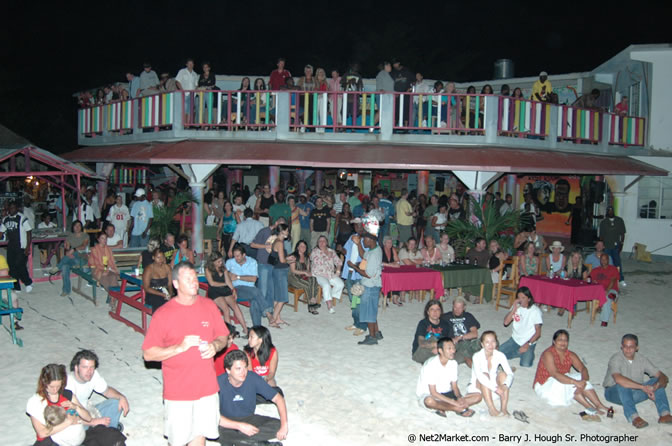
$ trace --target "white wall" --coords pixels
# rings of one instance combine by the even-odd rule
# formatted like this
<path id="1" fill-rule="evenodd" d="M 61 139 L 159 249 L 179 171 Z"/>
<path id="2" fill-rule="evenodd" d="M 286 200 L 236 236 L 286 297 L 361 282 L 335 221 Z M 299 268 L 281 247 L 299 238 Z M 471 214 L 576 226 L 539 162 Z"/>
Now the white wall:
<path id="1" fill-rule="evenodd" d="M 651 84 L 651 98 L 649 118 L 649 144 L 652 148 L 672 151 L 672 113 L 669 113 L 669 108 L 672 103 L 672 89 L 669 88 L 669 83 L 672 78 L 672 49 L 661 49 L 657 50 L 634 51 L 630 54 L 632 59 L 652 63 L 653 68 L 648 80 Z"/>
<path id="2" fill-rule="evenodd" d="M 664 246 L 672 242 L 672 219 L 643 219 L 639 217 L 639 211 L 637 199 L 639 186 L 636 184 L 626 192 L 621 205 L 622 212 L 619 212 L 619 216 L 624 219 L 626 227 L 626 238 L 624 244 L 624 251 L 630 252 L 635 242 L 647 245 L 647 250 L 652 251 Z M 641 161 L 646 162 L 660 168 L 672 171 L 672 157 L 636 157 Z M 672 256 L 672 245 L 664 249 L 654 252 L 655 255 Z M 625 176 L 624 183 L 619 182 L 617 183 L 628 185 L 637 177 L 634 176 Z"/>

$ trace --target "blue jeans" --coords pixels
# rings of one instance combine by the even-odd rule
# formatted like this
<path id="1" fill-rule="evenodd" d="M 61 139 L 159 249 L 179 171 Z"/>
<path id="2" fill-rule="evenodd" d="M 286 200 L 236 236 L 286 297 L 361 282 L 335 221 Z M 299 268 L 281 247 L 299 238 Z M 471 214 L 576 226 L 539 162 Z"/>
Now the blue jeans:
<path id="1" fill-rule="evenodd" d="M 142 234 L 138 235 L 130 235 L 129 243 L 128 246 L 131 247 L 138 247 L 143 248 L 147 246 L 149 239 L 149 232 L 144 238 Z"/>
<path id="2" fill-rule="evenodd" d="M 119 408 L 119 399 L 108 399 L 95 406 L 100 411 L 101 417 L 110 417 L 110 423 L 109 427 L 113 428 L 117 428 L 119 424 L 119 420 L 121 416 L 122 412 Z"/>
<path id="3" fill-rule="evenodd" d="M 534 359 L 534 353 L 536 345 L 530 345 L 528 349 L 525 353 L 521 354 L 519 351 L 520 345 L 515 342 L 512 337 L 499 347 L 499 351 L 505 354 L 508 360 L 520 357 L 520 367 L 531 367 L 533 363 Z"/>
<path id="4" fill-rule="evenodd" d="M 353 320 L 353 325 L 357 328 L 363 330 L 367 330 L 367 324 L 360 322 L 359 314 L 360 312 L 360 305 L 355 306 L 357 307 L 351 309 L 351 313 Z M 351 288 L 354 282 L 351 278 L 353 273 L 349 271 L 345 279 L 345 284 L 348 296 L 351 303 L 352 303 L 352 299 Z M 344 268 L 348 268 L 345 265 Z"/>
<path id="5" fill-rule="evenodd" d="M 273 267 L 272 272 L 273 288 L 274 292 L 272 301 L 275 302 L 287 303 L 289 299 L 288 298 L 288 279 L 289 267 L 281 268 Z"/>
<path id="6" fill-rule="evenodd" d="M 613 263 L 613 265 L 619 268 L 620 270 L 620 281 L 624 281 L 624 277 L 622 269 L 622 264 L 621 260 L 620 253 L 621 246 L 619 245 L 617 248 L 605 249 L 604 252 L 610 255 L 612 259 Z"/>
<path id="7" fill-rule="evenodd" d="M 364 292 L 361 297 L 360 308 L 360 319 L 362 323 L 377 323 L 378 304 L 381 287 L 368 287 L 364 286 Z"/>
<path id="8" fill-rule="evenodd" d="M 636 414 L 637 416 L 636 405 L 639 403 L 648 400 L 647 394 L 642 390 L 626 388 L 616 384 L 605 389 L 605 399 L 611 403 L 623 406 L 624 415 L 630 423 Z M 658 388 L 654 393 L 655 399 L 655 403 L 659 416 L 662 416 L 670 413 L 669 403 L 665 392 L 665 388 Z M 652 378 L 643 385 L 652 385 L 658 382 L 658 378 Z"/>
<path id="9" fill-rule="evenodd" d="M 72 267 L 77 266 L 81 267 L 83 263 L 83 259 L 79 256 L 78 252 L 74 252 L 74 259 L 68 256 L 64 256 L 59 263 L 58 267 L 61 272 L 62 282 L 62 293 L 70 294 L 72 290 L 71 284 L 71 280 L 70 276 Z"/>
<path id="10" fill-rule="evenodd" d="M 234 288 L 236 289 L 239 301 L 250 301 L 250 315 L 254 326 L 262 325 L 262 316 L 269 306 L 259 288 L 255 286 L 239 286 Z M 272 302 L 270 306 L 272 307 Z"/>
<path id="11" fill-rule="evenodd" d="M 274 290 L 273 275 L 273 266 L 269 264 L 258 263 L 258 279 L 256 285 L 260 290 L 264 298 L 264 302 L 270 302 L 269 308 L 272 308 L 268 311 L 272 311 L 273 303 Z M 266 307 L 262 309 L 266 310 Z"/>

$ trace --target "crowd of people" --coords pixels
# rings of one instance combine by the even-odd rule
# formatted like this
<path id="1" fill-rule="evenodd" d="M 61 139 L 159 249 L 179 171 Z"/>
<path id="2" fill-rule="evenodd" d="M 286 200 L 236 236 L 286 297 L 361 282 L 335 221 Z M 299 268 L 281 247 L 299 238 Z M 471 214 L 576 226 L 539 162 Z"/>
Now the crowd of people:
<path id="1" fill-rule="evenodd" d="M 119 273 L 111 250 L 123 246 L 146 246 L 140 260 L 146 302 L 154 311 L 143 347 L 146 361 L 163 361 L 165 413 L 171 427 L 165 432 L 172 444 L 185 444 L 199 438 L 218 438 L 225 445 L 250 436 L 261 441 L 287 436 L 287 417 L 282 390 L 276 385 L 280 350 L 272 343 L 270 330 L 290 326 L 281 315 L 291 287 L 305 292 L 309 314 L 317 316 L 324 300 L 325 311 L 332 315 L 343 294 L 347 295 L 352 323 L 345 328 L 362 338 L 359 345 L 377 345 L 384 337 L 377 320 L 383 266 L 449 264 L 462 257 L 466 263 L 490 269 L 493 278 L 507 273 L 504 261 L 518 253 L 520 275 L 537 275 L 540 271 L 600 283 L 609 297 L 601 312 L 602 326 L 606 326 L 622 280 L 619 255 L 626 228 L 609 207 L 594 253 L 584 259 L 579 249 L 566 256 L 562 242 L 547 243 L 528 219 L 520 233 L 510 235 L 514 250 L 504 251 L 495 240 L 475 239 L 469 247 L 454 247 L 445 229 L 451 221 L 472 219 L 472 206 L 493 206 L 501 216 L 514 211 L 511 196 L 488 193 L 480 203 L 461 191 L 446 195 L 427 197 L 402 189 L 398 197 L 379 187 L 364 195 L 356 186 L 348 190 L 324 189 L 297 194 L 294 185 L 287 185 L 273 195 L 269 184 L 259 185 L 251 192 L 236 184 L 229 195 L 215 186 L 203 200 L 205 224 L 216 229 L 212 250 L 202 267 L 209 288 L 205 297 L 199 296 L 195 251 L 189 245 L 188 224 L 178 236 L 168 232 L 162 241 L 149 237 L 154 209 L 169 204 L 177 191 L 137 189 L 127 207 L 125 195 L 111 192 L 101 205 L 96 202 L 93 188 L 83 188 L 82 205 L 69 211 L 84 217 L 84 222 L 74 219 L 65 243 L 65 255 L 58 265 L 63 273 L 63 295 L 71 291 L 69 270 L 88 263 L 94 277 L 106 289 L 117 285 Z M 520 357 L 519 367 L 533 367 L 544 315 L 528 288 L 521 287 L 503 324 L 512 326 L 511 337 L 500 345 L 494 330 L 480 332 L 481 324 L 467 308 L 470 296 L 454 298 L 451 311 L 444 313 L 442 299 L 429 300 L 414 335 L 411 358 L 423 365 L 416 392 L 421 406 L 442 415 L 451 410 L 466 418 L 474 414 L 472 407 L 483 400 L 491 416 L 508 415 L 509 392 L 515 377 L 508 361 Z M 573 399 L 584 406 L 589 417 L 608 411 L 590 384 L 586 366 L 568 349 L 569 335 L 561 330 L 538 360 L 534 389 L 550 405 L 568 405 Z M 65 378 L 59 365 L 49 364 L 29 410 L 39 441 L 97 419 L 82 401 L 91 395 L 62 392 L 74 380 Z M 655 394 L 662 424 L 672 421 L 659 390 L 667 385 L 666 377 L 648 362 L 636 373 L 613 364 L 615 384 L 610 382 L 606 400 L 624 406 L 625 415 L 637 428 L 646 425 L 633 408 L 641 394 Z M 15 249 L 22 249 L 30 231 L 21 236 L 24 215 L 11 205 L 0 232 L 6 231 Z M 99 416 L 114 428 L 121 412 L 128 413 L 128 400 L 103 382 L 90 387 L 116 403 L 116 414 Z M 97 358 L 88 353 L 70 364 L 78 383 L 94 380 Z M 54 402 L 78 412 L 50 425 L 44 409 Z M 277 406 L 279 419 L 254 416 L 254 405 L 271 402 Z M 464 395 L 456 383 L 459 363 L 471 368 L 472 377 Z M 233 343 L 238 334 L 237 323 L 248 343 L 243 352 Z M 401 306 L 414 294 L 392 293 L 392 303 Z M 207 367 L 191 367 L 199 358 L 214 362 L 214 372 Z M 238 303 L 249 302 L 251 326 Z M 184 372 L 200 385 L 184 387 Z M 85 227 L 102 228 L 93 238 L 84 232 Z M 90 433 L 73 433 L 73 445 Z M 640 371 L 658 381 L 644 381 Z"/>

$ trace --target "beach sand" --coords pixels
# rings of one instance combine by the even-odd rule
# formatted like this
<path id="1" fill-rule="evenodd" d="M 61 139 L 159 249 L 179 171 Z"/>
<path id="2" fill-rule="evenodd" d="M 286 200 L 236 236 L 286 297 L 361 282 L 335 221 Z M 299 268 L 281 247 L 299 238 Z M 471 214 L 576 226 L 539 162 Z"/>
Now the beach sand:
<path id="1" fill-rule="evenodd" d="M 411 342 L 417 323 L 422 317 L 424 303 L 415 302 L 379 311 L 379 326 L 385 337 L 377 346 L 359 346 L 357 338 L 343 328 L 351 323 L 349 304 L 341 301 L 332 316 L 322 307 L 318 316 L 308 314 L 304 303 L 295 314 L 290 306 L 284 309 L 283 316 L 292 326 L 272 330 L 273 341 L 279 352 L 278 383 L 286 394 L 289 417 L 289 435 L 284 445 L 409 445 L 413 434 L 415 444 L 433 444 L 419 436 L 433 434 L 482 435 L 488 439 L 460 441 L 464 444 L 551 444 L 553 434 L 562 436 L 555 444 L 607 444 L 604 438 L 581 439 L 581 435 L 627 435 L 635 438 L 609 444 L 672 445 L 672 426 L 657 425 L 657 414 L 652 402 L 638 405 L 640 414 L 651 425 L 638 431 L 627 423 L 619 406 L 613 419 L 602 418 L 600 423 L 581 421 L 578 414 L 582 409 L 578 403 L 566 408 L 552 408 L 542 403 L 531 387 L 539 356 L 551 343 L 552 334 L 559 328 L 566 328 L 567 318 L 557 316 L 554 311 L 544 313 L 544 325 L 533 368 L 521 368 L 517 359 L 510 364 L 517 367 L 508 411 L 524 410 L 531 420 L 528 425 L 513 418 L 489 418 L 484 402 L 476 406 L 476 414 L 468 420 L 452 414 L 442 418 L 418 407 L 415 388 L 420 366 L 410 359 Z M 110 384 L 129 397 L 131 412 L 124 422 L 128 445 L 146 446 L 167 444 L 162 433 L 161 370 L 145 369 L 141 351 L 142 336 L 128 327 L 110 318 L 103 298 L 97 307 L 75 294 L 68 297 L 59 297 L 61 284 L 37 283 L 32 294 L 20 293 L 20 305 L 24 308 L 23 329 L 19 334 L 24 343 L 23 349 L 13 345 L 5 330 L 0 336 L 4 351 L 0 376 L 0 387 L 3 391 L 0 416 L 0 445 L 31 445 L 35 436 L 25 409 L 26 401 L 35 391 L 40 368 L 51 362 L 67 364 L 79 348 L 94 349 L 100 357 L 100 372 Z M 598 322 L 590 326 L 587 312 L 577 314 L 570 331 L 570 348 L 582 358 L 590 371 L 591 381 L 604 403 L 602 383 L 609 358 L 619 350 L 621 335 L 631 332 L 640 336 L 640 353 L 650 358 L 667 376 L 672 375 L 672 359 L 667 342 L 672 314 L 669 302 L 672 264 L 625 263 L 627 284 L 622 294 L 617 322 L 601 329 Z M 472 305 L 467 308 L 480 322 L 482 330 L 495 329 L 501 343 L 509 339 L 511 331 L 502 324 L 506 310 L 495 311 L 494 305 Z M 459 368 L 459 388 L 465 393 L 471 371 L 462 364 Z M 258 407 L 257 413 L 276 415 L 275 406 Z M 238 338 L 237 343 L 242 348 L 245 342 Z M 518 440 L 504 436 L 522 436 Z"/>

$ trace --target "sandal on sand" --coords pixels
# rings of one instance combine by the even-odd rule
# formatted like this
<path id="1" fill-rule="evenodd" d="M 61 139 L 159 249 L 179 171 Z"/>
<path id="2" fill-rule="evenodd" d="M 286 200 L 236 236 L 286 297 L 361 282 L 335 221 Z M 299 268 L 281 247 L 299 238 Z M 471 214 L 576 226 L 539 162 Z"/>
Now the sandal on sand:
<path id="1" fill-rule="evenodd" d="M 635 428 L 640 429 L 648 426 L 648 422 L 647 422 L 640 417 L 638 416 L 633 419 L 632 424 Z"/>
<path id="2" fill-rule="evenodd" d="M 530 424 L 529 423 L 528 418 L 526 414 L 524 412 L 520 411 L 514 411 L 513 414 L 514 418 L 519 421 Z"/>
<path id="3" fill-rule="evenodd" d="M 439 416 L 446 418 L 447 416 L 445 412 L 440 410 L 436 410 L 434 413 Z"/>
<path id="4" fill-rule="evenodd" d="M 470 409 L 466 409 L 463 411 L 456 414 L 463 417 L 471 417 L 475 414 L 474 410 Z"/>
<path id="5" fill-rule="evenodd" d="M 584 411 L 584 412 L 579 413 L 580 416 L 583 421 L 600 422 L 601 422 L 601 418 L 597 415 L 590 415 Z M 633 422 L 633 426 L 635 424 L 634 420 Z"/>
<path id="6" fill-rule="evenodd" d="M 559 309 L 557 313 L 558 316 L 563 316 L 565 312 L 565 309 Z"/>

